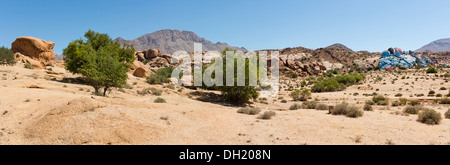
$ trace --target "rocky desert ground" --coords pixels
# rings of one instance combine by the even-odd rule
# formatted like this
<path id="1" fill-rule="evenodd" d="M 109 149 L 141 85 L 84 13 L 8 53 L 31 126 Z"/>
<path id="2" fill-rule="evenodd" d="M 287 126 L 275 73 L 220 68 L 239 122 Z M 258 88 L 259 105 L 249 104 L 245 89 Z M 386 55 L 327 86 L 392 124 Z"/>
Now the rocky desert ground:
<path id="1" fill-rule="evenodd" d="M 129 73 L 126 87 L 109 91 L 108 97 L 94 96 L 92 87 L 77 83 L 78 75 L 67 72 L 62 64 L 58 63 L 49 70 L 43 69 L 27 69 L 20 62 L 13 66 L 0 66 L 0 145 L 19 144 L 67 144 L 71 145 L 86 144 L 116 145 L 121 144 L 205 144 L 209 145 L 216 144 L 260 145 L 265 144 L 324 145 L 332 144 L 367 145 L 405 144 L 422 145 L 450 145 L 450 119 L 446 119 L 443 115 L 450 108 L 449 104 L 439 104 L 433 101 L 439 97 L 427 95 L 432 90 L 437 94 L 447 95 L 450 87 L 446 77 L 438 76 L 450 71 L 449 69 L 440 70 L 438 74 L 426 74 L 425 70 L 409 69 L 405 71 L 371 71 L 366 74 L 366 79 L 360 84 L 349 87 L 344 91 L 328 93 L 312 93 L 311 100 L 328 105 L 335 105 L 344 101 L 362 108 L 367 100 L 372 98 L 371 94 L 386 95 L 392 102 L 399 99 L 397 94 L 401 93 L 403 98 L 420 101 L 423 106 L 441 112 L 442 120 L 439 125 L 427 125 L 417 121 L 417 115 L 402 113 L 406 105 L 394 106 L 373 106 L 374 111 L 364 111 L 364 116 L 357 118 L 331 115 L 326 111 L 308 109 L 288 110 L 291 105 L 302 102 L 294 102 L 289 95 L 291 91 L 287 90 L 290 86 L 297 89 L 299 82 L 308 78 L 295 78 L 283 77 L 281 81 L 282 87 L 278 98 L 261 98 L 249 106 L 261 108 L 262 112 L 272 111 L 277 114 L 269 120 L 258 119 L 256 115 L 247 115 L 236 112 L 243 107 L 232 106 L 213 100 L 205 101 L 205 97 L 212 98 L 219 93 L 200 89 L 194 90 L 182 87 L 174 87 L 168 84 L 160 85 L 149 85 L 144 78 L 136 77 Z M 138 94 L 143 90 L 151 87 L 162 90 L 161 96 Z M 166 103 L 153 103 L 157 97 L 165 98 Z"/>

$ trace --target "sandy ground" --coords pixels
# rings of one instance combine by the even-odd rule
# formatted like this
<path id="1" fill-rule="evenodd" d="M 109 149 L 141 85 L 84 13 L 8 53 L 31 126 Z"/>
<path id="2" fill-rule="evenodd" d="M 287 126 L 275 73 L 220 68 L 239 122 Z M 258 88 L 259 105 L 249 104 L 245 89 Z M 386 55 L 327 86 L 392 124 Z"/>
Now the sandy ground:
<path id="1" fill-rule="evenodd" d="M 427 144 L 446 145 L 450 144 L 450 119 L 445 119 L 443 115 L 450 107 L 446 105 L 433 104 L 431 100 L 437 97 L 427 97 L 429 89 L 446 95 L 449 90 L 441 91 L 440 87 L 450 88 L 449 82 L 445 83 L 443 78 L 435 78 L 433 74 L 427 74 L 413 70 L 400 74 L 377 72 L 370 73 L 363 84 L 350 87 L 342 92 L 313 94 L 312 98 L 329 105 L 334 105 L 343 101 L 362 107 L 365 101 L 371 98 L 362 95 L 374 93 L 385 94 L 393 101 L 398 99 L 395 94 L 402 93 L 404 98 L 411 100 L 422 100 L 424 105 L 441 113 L 443 119 L 440 125 L 431 126 L 417 122 L 417 115 L 405 116 L 394 112 L 401 112 L 404 107 L 374 106 L 375 110 L 371 112 L 364 112 L 364 116 L 356 118 L 328 115 L 328 111 L 308 110 L 304 109 L 292 111 L 288 110 L 294 102 L 288 97 L 289 92 L 283 90 L 279 95 L 289 102 L 283 103 L 277 98 L 268 98 L 268 105 L 256 103 L 252 106 L 260 107 L 263 111 L 276 111 L 276 116 L 269 120 L 260 120 L 255 116 L 240 114 L 236 112 L 239 108 L 215 103 L 198 101 L 195 96 L 191 98 L 187 97 L 193 90 L 185 89 L 180 92 L 158 85 L 149 85 L 142 79 L 129 76 L 128 83 L 133 87 L 121 92 L 116 89 L 111 91 L 108 98 L 91 95 L 93 89 L 89 86 L 59 81 L 65 78 L 74 78 L 78 76 L 66 72 L 62 67 L 54 67 L 53 71 L 63 73 L 59 75 L 49 74 L 42 70 L 28 70 L 19 65 L 13 66 L 0 66 L 0 144 L 105 144 L 157 144 L 236 144 L 240 145 L 257 144 L 292 144 L 296 145 L 363 144 L 380 145 L 389 144 Z M 155 87 L 164 91 L 162 96 L 168 103 L 152 103 L 157 96 L 149 95 L 141 96 L 136 92 L 149 87 Z M 383 81 L 373 82 L 377 76 L 383 77 Z M 426 95 L 423 97 L 409 96 L 421 93 Z M 398 77 L 393 85 L 390 80 Z M 298 83 L 290 79 L 292 85 Z M 33 85 L 40 88 L 28 88 Z M 282 80 L 286 85 L 289 80 Z M 410 78 L 401 79 L 403 75 Z"/>

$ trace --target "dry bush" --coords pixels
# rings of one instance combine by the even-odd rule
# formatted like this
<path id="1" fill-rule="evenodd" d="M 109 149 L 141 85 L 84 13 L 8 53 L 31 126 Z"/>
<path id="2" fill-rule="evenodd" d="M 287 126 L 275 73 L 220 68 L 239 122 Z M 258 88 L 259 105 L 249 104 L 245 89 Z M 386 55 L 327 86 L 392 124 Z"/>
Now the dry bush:
<path id="1" fill-rule="evenodd" d="M 237 113 L 247 114 L 250 115 L 254 115 L 259 114 L 261 110 L 258 108 L 242 108 L 238 110 Z"/>
<path id="2" fill-rule="evenodd" d="M 430 109 L 426 109 L 426 110 L 421 111 L 418 116 L 418 120 L 419 122 L 431 125 L 438 125 L 442 119 L 441 114 L 437 112 L 434 110 Z"/>

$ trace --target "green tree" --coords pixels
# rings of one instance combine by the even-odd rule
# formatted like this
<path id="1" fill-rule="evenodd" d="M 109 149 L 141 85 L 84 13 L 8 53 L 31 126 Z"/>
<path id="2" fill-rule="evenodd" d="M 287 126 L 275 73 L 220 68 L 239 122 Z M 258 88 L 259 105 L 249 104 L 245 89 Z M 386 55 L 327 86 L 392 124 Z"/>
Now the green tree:
<path id="1" fill-rule="evenodd" d="M 0 65 L 12 65 L 16 63 L 14 56 L 14 53 L 8 48 L 2 46 L 1 48 L 0 46 Z"/>
<path id="2" fill-rule="evenodd" d="M 95 93 L 99 95 L 100 88 L 105 88 L 102 95 L 105 96 L 109 88 L 114 87 L 120 87 L 126 83 L 127 76 L 126 72 L 128 71 L 129 65 L 126 63 L 130 63 L 134 61 L 134 54 L 135 50 L 132 46 L 125 44 L 122 48 L 119 43 L 115 42 L 106 34 L 100 34 L 90 30 L 85 34 L 86 40 L 76 40 L 70 43 L 67 48 L 64 49 L 66 69 L 74 73 L 79 73 L 83 75 L 87 84 L 91 85 L 95 89 Z"/>
<path id="3" fill-rule="evenodd" d="M 225 85 L 216 87 L 216 88 L 222 92 L 222 96 L 223 96 L 225 100 L 236 104 L 241 104 L 246 102 L 250 100 L 250 99 L 254 99 L 258 98 L 259 94 L 255 89 L 255 87 L 250 85 L 249 81 L 251 72 L 256 72 L 257 78 L 259 81 L 259 69 L 256 70 L 258 71 L 250 70 L 250 61 L 249 59 L 245 59 L 245 86 L 238 86 L 237 83 L 238 76 L 237 69 L 238 64 L 237 63 L 237 59 L 234 59 L 234 85 L 232 86 L 227 86 L 226 83 L 226 77 L 224 73 L 223 80 L 224 84 Z M 223 72 L 226 73 L 226 55 L 225 57 L 226 51 L 233 51 L 228 48 L 227 48 L 221 53 L 224 55 L 223 64 Z M 236 52 L 235 49 L 234 52 Z"/>

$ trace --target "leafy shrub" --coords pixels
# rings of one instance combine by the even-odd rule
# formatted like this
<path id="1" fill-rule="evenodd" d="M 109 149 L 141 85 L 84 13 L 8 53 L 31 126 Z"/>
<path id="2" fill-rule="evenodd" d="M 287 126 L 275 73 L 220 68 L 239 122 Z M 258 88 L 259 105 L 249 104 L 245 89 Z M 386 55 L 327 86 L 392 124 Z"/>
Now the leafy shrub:
<path id="1" fill-rule="evenodd" d="M 439 104 L 450 104 L 450 98 L 446 97 L 442 98 L 439 102 Z"/>
<path id="2" fill-rule="evenodd" d="M 261 110 L 258 108 L 242 108 L 238 110 L 237 113 L 247 114 L 250 115 L 255 115 L 259 114 Z"/>
<path id="3" fill-rule="evenodd" d="M 159 84 L 168 83 L 169 79 L 170 78 L 172 73 L 174 69 L 175 68 L 169 67 L 164 67 L 166 68 L 162 68 L 156 71 L 156 73 L 152 74 L 148 77 L 146 78 L 148 83 L 151 84 Z"/>
<path id="4" fill-rule="evenodd" d="M 158 97 L 154 100 L 154 103 L 166 103 L 166 100 L 162 98 Z"/>
<path id="5" fill-rule="evenodd" d="M 272 117 L 276 115 L 276 113 L 272 111 L 267 111 L 265 112 L 258 117 L 258 119 L 268 120 L 272 118 Z"/>
<path id="6" fill-rule="evenodd" d="M 324 104 L 320 103 L 322 104 L 317 104 L 315 108 L 317 110 L 328 110 L 328 105 Z"/>
<path id="7" fill-rule="evenodd" d="M 1 48 L 0 46 L 0 65 L 12 65 L 16 63 L 15 59 L 14 54 L 10 49 L 2 46 Z"/>
<path id="8" fill-rule="evenodd" d="M 287 103 L 287 100 L 283 99 L 282 101 L 281 99 L 281 103 Z"/>
<path id="9" fill-rule="evenodd" d="M 331 92 L 344 90 L 347 86 L 350 86 L 360 82 L 361 80 L 365 79 L 365 76 L 360 74 L 349 74 L 347 75 L 338 76 L 334 77 L 331 77 L 315 84 L 314 85 L 311 89 L 314 92 Z"/>
<path id="10" fill-rule="evenodd" d="M 418 120 L 419 122 L 431 125 L 435 125 L 439 124 L 442 119 L 441 114 L 437 112 L 434 110 L 430 109 L 426 109 L 426 110 L 420 112 L 418 116 Z"/>
<path id="11" fill-rule="evenodd" d="M 368 104 L 365 104 L 363 108 L 364 111 L 373 111 L 373 109 L 372 105 Z"/>
<path id="12" fill-rule="evenodd" d="M 434 67 L 430 66 L 426 71 L 426 73 L 436 73 L 439 71 Z"/>
<path id="13" fill-rule="evenodd" d="M 302 103 L 302 108 L 305 109 L 315 109 L 317 104 L 317 102 L 313 101 L 306 101 Z"/>
<path id="14" fill-rule="evenodd" d="M 301 105 L 296 103 L 292 105 L 291 105 L 289 109 L 292 110 L 297 110 L 301 108 Z"/>
<path id="15" fill-rule="evenodd" d="M 306 101 L 309 95 L 310 97 L 311 95 L 311 91 L 310 93 L 309 89 L 305 89 L 301 91 L 301 90 L 298 89 L 296 90 L 292 92 L 291 92 L 290 96 L 295 100 L 293 101 Z"/>

